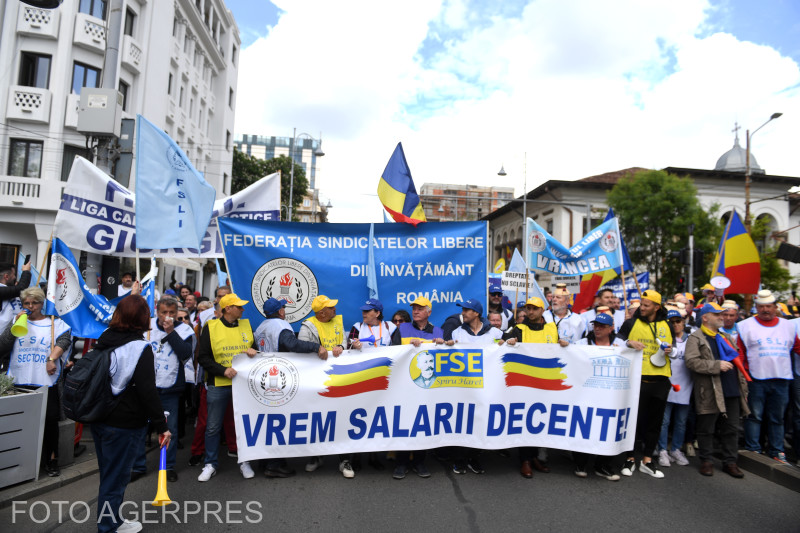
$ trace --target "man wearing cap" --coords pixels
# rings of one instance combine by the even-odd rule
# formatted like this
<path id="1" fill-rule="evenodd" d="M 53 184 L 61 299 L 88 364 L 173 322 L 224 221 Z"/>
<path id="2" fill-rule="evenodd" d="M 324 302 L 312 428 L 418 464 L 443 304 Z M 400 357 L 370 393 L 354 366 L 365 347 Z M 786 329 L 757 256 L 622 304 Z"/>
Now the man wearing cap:
<path id="1" fill-rule="evenodd" d="M 720 330 L 728 335 L 733 339 L 734 343 L 738 342 L 738 330 L 736 322 L 738 318 L 739 305 L 735 301 L 731 300 L 725 300 L 721 306 L 723 310 L 721 315 L 723 322 L 722 326 Z"/>
<path id="2" fill-rule="evenodd" d="M 344 340 L 343 317 L 336 314 L 336 307 L 338 300 L 331 299 L 324 295 L 319 295 L 312 301 L 312 311 L 316 314 L 302 323 L 298 336 L 299 340 L 321 344 L 325 348 L 332 353 L 334 357 L 338 357 L 344 350 Z M 352 346 L 357 349 L 361 348 L 361 343 L 357 341 Z M 319 357 L 323 359 L 327 359 L 327 352 L 324 357 Z"/>
<path id="3" fill-rule="evenodd" d="M 598 308 L 603 307 L 609 308 L 606 314 L 613 315 L 614 323 L 614 330 L 618 331 L 625 319 L 625 312 L 622 310 L 612 309 L 614 301 L 614 294 L 612 290 L 606 288 L 598 291 L 596 295 L 596 304 L 594 308 L 586 311 L 580 315 L 588 326 L 589 324 L 590 326 L 598 312 Z"/>
<path id="4" fill-rule="evenodd" d="M 531 297 L 526 302 L 526 317 L 524 322 L 517 324 L 502 335 L 510 347 L 518 342 L 529 343 L 557 343 L 563 347 L 569 346 L 569 342 L 565 339 L 559 339 L 559 334 L 555 322 L 545 322 L 543 317 L 544 309 L 544 301 L 538 297 Z M 524 478 L 533 478 L 533 469 L 542 472 L 549 472 L 549 468 L 538 459 L 539 451 L 538 447 L 519 447 L 520 473 Z"/>
<path id="5" fill-rule="evenodd" d="M 642 293 L 641 304 L 631 318 L 625 321 L 617 336 L 626 341 L 627 348 L 643 351 L 642 372 L 636 432 L 637 440 L 644 440 L 644 455 L 639 467 L 642 472 L 656 478 L 663 478 L 664 474 L 659 470 L 652 458 L 660 432 L 666 403 L 671 385 L 669 379 L 671 372 L 668 356 L 671 355 L 673 338 L 663 309 L 661 295 L 653 290 L 647 290 Z M 631 476 L 636 469 L 635 452 L 631 449 L 620 472 L 626 476 Z"/>
<path id="6" fill-rule="evenodd" d="M 244 353 L 253 358 L 258 352 L 249 320 L 242 318 L 243 308 L 248 302 L 239 298 L 236 294 L 230 293 L 222 297 L 219 303 L 222 315 L 219 319 L 208 321 L 201 332 L 199 343 L 198 361 L 205 371 L 206 377 L 207 424 L 205 438 L 205 465 L 197 481 L 205 482 L 215 475 L 218 464 L 219 435 L 227 407 L 232 400 L 232 380 L 237 374 L 236 370 L 231 366 L 234 356 Z M 248 461 L 240 463 L 240 471 L 245 479 L 253 478 L 254 473 Z"/>
<path id="7" fill-rule="evenodd" d="M 483 312 L 483 308 L 481 304 L 478 300 L 473 298 L 468 300 L 462 304 L 455 304 L 462 308 L 463 324 L 452 332 L 452 339 L 447 341 L 446 344 L 451 345 L 459 343 L 490 344 L 499 340 L 502 344 L 502 331 L 483 321 L 482 316 Z"/>
<path id="8" fill-rule="evenodd" d="M 690 335 L 686 345 L 685 358 L 686 367 L 692 372 L 694 384 L 694 402 L 697 415 L 696 430 L 698 453 L 701 463 L 699 471 L 704 477 L 713 475 L 712 457 L 715 429 L 719 423 L 719 438 L 722 449 L 723 471 L 736 478 L 744 477 L 737 465 L 739 420 L 740 414 L 747 415 L 749 411 L 745 399 L 749 390 L 745 378 L 729 360 L 739 355 L 731 338 L 721 331 L 723 309 L 715 303 L 706 303 L 696 311 L 702 326 Z"/>
<path id="9" fill-rule="evenodd" d="M 697 307 L 702 307 L 705 303 L 709 302 L 718 303 L 714 287 L 709 283 L 707 283 L 701 287 L 702 298 L 697 302 Z"/>
<path id="10" fill-rule="evenodd" d="M 424 343 L 444 344 L 444 334 L 441 328 L 435 326 L 428 321 L 432 310 L 432 304 L 427 298 L 420 296 L 411 303 L 412 313 L 412 322 L 400 324 L 392 335 L 392 345 L 411 344 L 417 347 Z M 410 467 L 422 478 L 428 478 L 432 475 L 425 465 L 426 450 L 417 450 L 415 451 L 397 451 L 396 456 L 396 467 L 393 473 L 393 478 L 399 480 L 405 477 Z M 418 354 L 417 364 L 420 365 L 421 377 L 428 380 L 435 379 L 435 375 L 431 371 L 432 357 L 426 355 L 421 358 L 422 354 Z M 426 389 L 433 383 L 430 381 L 421 385 Z M 413 463 L 411 458 L 413 453 Z"/>
<path id="11" fill-rule="evenodd" d="M 381 301 L 377 299 L 369 299 L 359 308 L 362 312 L 362 321 L 354 324 L 348 336 L 348 343 L 352 349 L 358 340 L 363 347 L 371 347 L 390 346 L 392 343 L 392 336 L 397 326 L 391 322 L 384 320 L 383 313 L 383 306 Z"/>
<path id="12" fill-rule="evenodd" d="M 555 323 L 559 334 L 559 338 L 566 340 L 570 343 L 575 343 L 586 334 L 586 324 L 580 315 L 573 313 L 569 308 L 569 304 L 570 294 L 566 288 L 557 288 L 554 292 L 553 298 L 551 304 L 551 308 L 543 313 L 543 317 L 545 321 Z"/>
<path id="13" fill-rule="evenodd" d="M 504 331 L 515 324 L 512 310 L 502 307 L 503 294 L 501 286 L 501 280 L 497 278 L 490 278 L 489 283 L 489 303 L 487 312 L 492 312 L 492 311 L 501 313 L 502 317 L 501 331 Z"/>
<path id="14" fill-rule="evenodd" d="M 327 349 L 318 342 L 308 342 L 300 340 L 295 336 L 291 326 L 285 319 L 285 307 L 287 300 L 270 298 L 264 302 L 262 309 L 266 318 L 255 331 L 256 344 L 261 352 L 317 353 L 321 360 L 327 359 Z"/>
<path id="15" fill-rule="evenodd" d="M 790 389 L 793 377 L 791 359 L 791 352 L 800 353 L 800 344 L 794 324 L 787 320 L 776 316 L 777 308 L 775 296 L 768 290 L 760 290 L 755 301 L 757 314 L 738 323 L 739 336 L 737 340 L 740 351 L 746 356 L 752 381 L 748 384 L 749 392 L 747 401 L 750 412 L 744 423 L 746 450 L 761 452 L 760 437 L 762 418 L 766 418 L 768 443 L 768 455 L 780 463 L 788 464 L 784 452 L 784 414 L 789 401 Z"/>

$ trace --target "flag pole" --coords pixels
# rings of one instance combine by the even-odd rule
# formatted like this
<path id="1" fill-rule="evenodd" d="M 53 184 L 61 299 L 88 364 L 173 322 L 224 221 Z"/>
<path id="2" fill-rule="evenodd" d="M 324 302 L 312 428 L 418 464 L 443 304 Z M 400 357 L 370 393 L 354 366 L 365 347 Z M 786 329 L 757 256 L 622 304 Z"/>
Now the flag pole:
<path id="1" fill-rule="evenodd" d="M 622 252 L 622 240 L 619 228 L 619 220 L 615 215 L 614 220 L 615 218 L 616 233 L 618 241 L 617 243 L 618 257 L 620 264 L 620 270 L 622 281 L 623 294 L 625 305 L 626 312 L 628 308 L 627 288 L 625 281 L 625 274 L 624 276 L 625 269 L 624 260 Z M 637 283 L 637 291 L 638 289 L 638 281 Z"/>
<path id="2" fill-rule="evenodd" d="M 39 270 L 37 279 L 36 284 L 38 286 L 41 279 L 43 270 L 46 264 L 52 245 L 53 236 L 53 232 L 51 230 L 51 235 L 43 258 L 41 266 Z"/>

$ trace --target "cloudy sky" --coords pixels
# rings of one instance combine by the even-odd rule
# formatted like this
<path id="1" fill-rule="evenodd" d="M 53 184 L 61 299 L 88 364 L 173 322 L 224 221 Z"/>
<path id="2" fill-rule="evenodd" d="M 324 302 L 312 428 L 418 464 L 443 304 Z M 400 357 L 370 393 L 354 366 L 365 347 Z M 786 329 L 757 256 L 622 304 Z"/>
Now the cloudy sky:
<path id="1" fill-rule="evenodd" d="M 550 179 L 575 179 L 634 166 L 713 168 L 718 157 L 734 144 L 733 123 L 739 122 L 742 147 L 745 128 L 756 129 L 775 111 L 785 115 L 754 135 L 752 152 L 770 174 L 800 176 L 800 3 L 793 0 L 507 0 L 408 0 L 401 2 L 366 0 L 225 0 L 237 20 L 242 39 L 235 133 L 290 136 L 293 128 L 323 138 L 325 157 L 320 160 L 317 183 L 323 197 L 333 202 L 332 222 L 382 221 L 381 207 L 376 192 L 378 180 L 398 140 L 402 142 L 417 188 L 426 182 L 509 185 L 522 195 L 526 153 L 528 190 Z M 496 175 L 502 163 L 509 174 L 503 179 Z"/>

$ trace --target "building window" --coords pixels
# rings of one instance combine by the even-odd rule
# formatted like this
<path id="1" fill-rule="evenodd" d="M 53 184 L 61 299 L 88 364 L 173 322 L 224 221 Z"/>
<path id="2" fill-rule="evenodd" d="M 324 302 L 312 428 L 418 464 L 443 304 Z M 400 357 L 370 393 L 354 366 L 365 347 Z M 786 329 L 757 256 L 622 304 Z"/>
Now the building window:
<path id="1" fill-rule="evenodd" d="M 72 86 L 72 93 L 80 94 L 82 87 L 91 87 L 95 88 L 99 87 L 100 77 L 101 70 L 90 66 L 75 62 L 73 67 Z"/>
<path id="2" fill-rule="evenodd" d="M 190 98 L 189 107 L 189 117 L 191 120 L 194 116 L 194 99 L 192 98 Z"/>
<path id="3" fill-rule="evenodd" d="M 229 104 L 228 102 L 229 108 L 233 109 L 234 92 L 232 88 L 229 88 Z"/>
<path id="4" fill-rule="evenodd" d="M 551 235 L 553 234 L 554 226 L 553 220 L 552 219 L 548 219 L 547 221 L 546 219 L 546 231 Z"/>
<path id="5" fill-rule="evenodd" d="M 307 198 L 306 197 L 303 201 L 303 206 L 305 207 L 309 207 L 310 205 L 310 200 Z"/>
<path id="6" fill-rule="evenodd" d="M 36 141 L 12 139 L 10 145 L 9 175 L 16 176 L 36 178 L 40 177 L 41 164 L 43 145 L 43 141 Z"/>
<path id="7" fill-rule="evenodd" d="M 90 15 L 97 18 L 105 20 L 106 16 L 106 10 L 107 0 L 80 0 L 79 8 L 79 12 Z"/>
<path id="8" fill-rule="evenodd" d="M 172 33 L 173 37 L 177 37 L 178 33 L 178 28 L 179 22 L 177 18 L 174 18 L 173 21 L 173 28 Z"/>
<path id="9" fill-rule="evenodd" d="M 238 47 L 234 44 L 232 47 L 232 52 L 231 59 L 232 63 L 235 67 L 236 64 L 237 48 Z"/>
<path id="10" fill-rule="evenodd" d="M 168 94 L 171 95 L 172 95 L 173 75 L 172 73 L 169 73 L 168 80 Z"/>
<path id="11" fill-rule="evenodd" d="M 309 215 L 303 215 L 301 219 L 302 222 L 306 223 L 310 222 L 310 218 Z"/>
<path id="12" fill-rule="evenodd" d="M 135 23 L 137 15 L 134 11 L 127 7 L 126 11 L 126 15 L 124 27 L 124 34 L 133 37 L 135 28 Z"/>
<path id="13" fill-rule="evenodd" d="M 229 195 L 230 193 L 230 182 L 229 177 L 227 173 L 223 173 L 223 194 Z"/>
<path id="14" fill-rule="evenodd" d="M 90 161 L 93 159 L 90 151 L 83 147 L 80 147 L 68 145 L 64 145 L 64 150 L 62 159 L 61 180 L 63 182 L 67 182 L 75 157 L 80 156 Z"/>
<path id="15" fill-rule="evenodd" d="M 182 108 L 183 108 L 184 102 L 184 88 L 185 87 L 181 86 L 179 96 L 179 107 Z"/>
<path id="16" fill-rule="evenodd" d="M 0 263 L 17 265 L 18 263 L 19 253 L 22 245 L 4 244 L 0 244 Z"/>
<path id="17" fill-rule="evenodd" d="M 229 130 L 226 130 L 226 142 L 225 147 L 226 145 L 226 150 L 230 150 L 231 136 L 231 134 Z"/>
<path id="18" fill-rule="evenodd" d="M 129 84 L 121 80 L 119 82 L 119 91 L 122 95 L 123 99 L 122 106 L 122 110 L 127 111 L 129 107 L 127 106 L 130 88 Z"/>
<path id="19" fill-rule="evenodd" d="M 47 89 L 49 86 L 49 76 L 51 57 L 49 56 L 26 52 L 22 52 L 21 59 L 19 79 L 19 86 L 35 87 Z"/>

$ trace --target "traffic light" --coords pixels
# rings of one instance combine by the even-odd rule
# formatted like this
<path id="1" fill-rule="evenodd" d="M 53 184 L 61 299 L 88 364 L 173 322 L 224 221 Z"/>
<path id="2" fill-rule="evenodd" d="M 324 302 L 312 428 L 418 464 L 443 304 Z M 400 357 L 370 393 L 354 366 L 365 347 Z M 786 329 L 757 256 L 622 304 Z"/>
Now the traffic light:
<path id="1" fill-rule="evenodd" d="M 704 251 L 699 249 L 695 249 L 693 259 L 693 274 L 695 277 L 699 277 L 705 274 L 705 264 Z"/>
<path id="2" fill-rule="evenodd" d="M 689 252 L 687 248 L 684 248 L 679 251 L 675 251 L 671 252 L 671 256 L 675 259 L 677 259 L 681 264 L 685 265 L 689 265 Z"/>
<path id="3" fill-rule="evenodd" d="M 681 293 L 685 292 L 685 278 L 682 276 L 678 278 L 677 291 L 677 292 Z"/>

